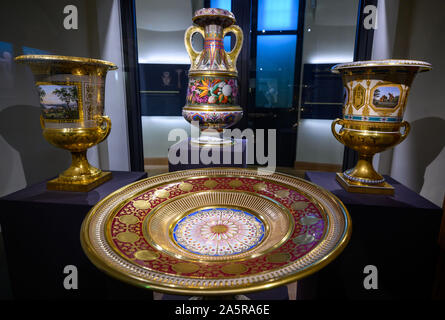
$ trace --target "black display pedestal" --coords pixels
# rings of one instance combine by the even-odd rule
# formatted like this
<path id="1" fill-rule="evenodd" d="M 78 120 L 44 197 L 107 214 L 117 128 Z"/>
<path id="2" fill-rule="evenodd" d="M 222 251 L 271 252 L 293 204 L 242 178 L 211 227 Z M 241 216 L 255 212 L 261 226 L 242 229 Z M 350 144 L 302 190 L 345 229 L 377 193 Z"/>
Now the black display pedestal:
<path id="1" fill-rule="evenodd" d="M 191 143 L 191 139 L 189 139 L 180 141 L 169 148 L 169 172 L 192 169 L 212 167 L 236 167 L 247 168 L 247 144 L 245 139 L 234 139 L 235 143 L 232 145 L 220 147 L 207 147 L 197 146 Z M 215 156 L 215 161 L 210 161 L 213 160 L 212 153 L 217 152 Z M 170 154 L 176 155 L 172 157 Z"/>
<path id="2" fill-rule="evenodd" d="M 350 193 L 346 192 L 335 179 L 335 173 L 317 172 L 306 172 L 306 179 L 328 190 L 338 197 L 346 206 L 350 214 L 352 222 L 352 236 L 348 245 L 338 258 L 314 275 L 299 282 L 298 297 L 304 299 L 431 299 L 436 269 L 436 264 L 439 250 L 438 241 L 442 212 L 440 208 L 388 176 L 384 176 L 390 184 L 396 188 L 394 196 Z M 368 264 L 376 267 L 378 272 L 378 289 L 364 289 L 364 282 L 366 275 L 363 271 Z"/>
<path id="3" fill-rule="evenodd" d="M 109 277 L 94 266 L 88 259 L 81 248 L 80 239 L 80 231 L 82 222 L 87 213 L 97 202 L 116 190 L 128 184 L 147 177 L 147 172 L 117 172 L 113 171 L 111 180 L 97 187 L 89 192 L 66 192 L 46 190 L 46 182 L 30 186 L 0 199 L 0 220 L 8 265 L 13 297 L 17 299 L 144 299 L 148 300 L 152 299 L 152 291 L 135 287 Z M 78 275 L 78 290 L 67 290 L 64 286 L 64 279 L 70 274 L 64 274 L 64 268 L 70 265 L 76 266 Z"/>

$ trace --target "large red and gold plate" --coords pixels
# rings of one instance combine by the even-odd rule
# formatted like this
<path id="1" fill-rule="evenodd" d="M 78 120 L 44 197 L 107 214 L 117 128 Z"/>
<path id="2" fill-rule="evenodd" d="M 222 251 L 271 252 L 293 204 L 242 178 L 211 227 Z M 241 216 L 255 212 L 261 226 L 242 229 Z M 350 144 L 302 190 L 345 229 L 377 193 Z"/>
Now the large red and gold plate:
<path id="1" fill-rule="evenodd" d="M 175 294 L 216 295 L 239 294 L 268 289 L 292 282 L 315 272 L 331 262 L 345 247 L 350 237 L 351 222 L 346 208 L 334 195 L 318 186 L 301 179 L 280 173 L 265 175 L 255 170 L 232 168 L 209 168 L 174 172 L 145 179 L 129 185 L 114 192 L 94 206 L 83 222 L 81 233 L 82 246 L 87 255 L 96 266 L 111 275 L 127 282 L 154 290 Z"/>

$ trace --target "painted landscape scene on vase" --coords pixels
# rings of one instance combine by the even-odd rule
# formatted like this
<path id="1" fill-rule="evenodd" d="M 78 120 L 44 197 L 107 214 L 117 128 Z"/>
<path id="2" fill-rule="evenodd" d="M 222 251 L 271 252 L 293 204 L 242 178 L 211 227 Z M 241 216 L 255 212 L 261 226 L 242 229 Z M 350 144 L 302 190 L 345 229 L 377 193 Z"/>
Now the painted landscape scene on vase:
<path id="1" fill-rule="evenodd" d="M 38 92 L 42 109 L 42 114 L 45 119 L 52 120 L 50 119 L 59 120 L 75 120 L 79 119 L 78 90 L 77 85 L 37 85 L 36 87 Z"/>
<path id="2" fill-rule="evenodd" d="M 398 87 L 392 86 L 381 86 L 374 90 L 373 99 L 373 104 L 375 107 L 382 108 L 393 108 L 398 105 L 400 96 L 400 90 Z"/>

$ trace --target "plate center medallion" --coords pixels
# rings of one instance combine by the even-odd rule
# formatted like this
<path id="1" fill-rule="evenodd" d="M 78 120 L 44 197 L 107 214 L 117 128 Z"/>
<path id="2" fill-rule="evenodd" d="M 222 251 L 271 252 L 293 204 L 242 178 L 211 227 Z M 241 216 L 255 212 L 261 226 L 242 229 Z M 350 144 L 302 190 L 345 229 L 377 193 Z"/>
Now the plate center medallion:
<path id="1" fill-rule="evenodd" d="M 229 228 L 225 225 L 219 224 L 221 225 L 217 225 L 213 226 L 210 228 L 212 233 L 219 234 L 223 234 L 227 232 Z"/>
<path id="2" fill-rule="evenodd" d="M 253 214 L 239 209 L 222 207 L 217 208 L 203 209 L 195 211 L 187 215 L 178 221 L 174 227 L 173 232 L 173 238 L 179 246 L 188 251 L 196 254 L 208 256 L 228 256 L 245 252 L 255 247 L 263 240 L 265 233 L 265 227 L 263 222 Z"/>

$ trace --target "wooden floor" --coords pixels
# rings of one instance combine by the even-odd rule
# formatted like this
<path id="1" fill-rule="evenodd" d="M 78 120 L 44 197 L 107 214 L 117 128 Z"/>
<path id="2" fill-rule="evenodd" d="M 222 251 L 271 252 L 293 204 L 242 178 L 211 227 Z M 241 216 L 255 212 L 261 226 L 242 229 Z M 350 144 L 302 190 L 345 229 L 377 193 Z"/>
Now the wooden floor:
<path id="1" fill-rule="evenodd" d="M 318 163 L 306 162 L 298 162 L 296 161 L 293 167 L 277 167 L 275 171 L 284 173 L 298 177 L 303 178 L 305 171 L 316 171 L 337 172 L 341 172 L 341 165 L 337 164 Z M 150 176 L 169 172 L 168 171 L 168 158 L 165 157 L 161 158 L 144 158 L 144 169 Z M 249 165 L 248 168 L 256 168 L 256 166 Z"/>
<path id="2" fill-rule="evenodd" d="M 165 173 L 169 172 L 168 171 L 168 165 L 145 165 L 144 168 L 145 172 L 147 172 L 150 176 Z M 292 167 L 277 167 L 275 171 L 291 175 L 302 178 L 304 178 L 304 174 L 306 170 L 299 170 Z M 252 168 L 256 168 L 253 165 Z M 249 168 L 251 168 L 250 165 Z"/>
<path id="3" fill-rule="evenodd" d="M 168 173 L 168 165 L 144 165 L 144 171 L 148 173 L 149 176 L 157 175 L 159 174 Z"/>

